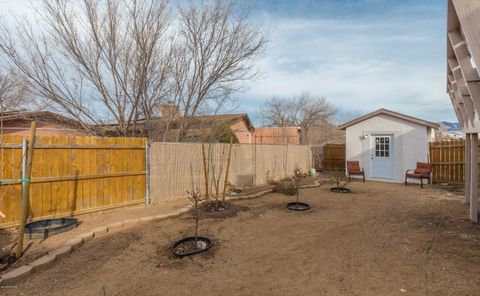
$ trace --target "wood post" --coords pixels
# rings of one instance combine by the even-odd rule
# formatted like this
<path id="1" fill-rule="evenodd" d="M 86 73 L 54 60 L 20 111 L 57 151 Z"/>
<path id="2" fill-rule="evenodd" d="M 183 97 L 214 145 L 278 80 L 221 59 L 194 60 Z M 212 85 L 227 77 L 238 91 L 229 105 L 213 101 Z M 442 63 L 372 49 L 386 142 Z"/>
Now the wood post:
<path id="1" fill-rule="evenodd" d="M 471 134 L 467 133 L 466 135 L 465 146 L 465 203 L 470 204 L 471 174 L 472 176 L 471 168 L 472 170 L 471 161 L 471 149 L 472 145 L 471 140 Z"/>
<path id="2" fill-rule="evenodd" d="M 19 229 L 19 235 L 18 242 L 15 255 L 17 259 L 21 257 L 23 252 L 23 245 L 25 226 L 28 214 L 29 200 L 30 183 L 32 168 L 32 164 L 34 148 L 36 127 L 36 121 L 32 121 L 31 126 L 29 140 L 28 144 L 29 146 L 27 156 L 27 165 L 26 169 L 25 178 L 22 182 L 27 182 L 22 193 L 22 208 L 21 219 Z"/>
<path id="3" fill-rule="evenodd" d="M 209 200 L 209 168 L 207 163 L 207 159 L 205 145 L 205 141 L 202 139 L 201 147 L 202 149 L 203 166 L 204 170 L 205 186 L 205 199 L 208 200 Z"/>
<path id="4" fill-rule="evenodd" d="M 228 154 L 226 170 L 224 183 L 222 199 L 222 203 L 225 203 L 225 199 L 226 195 L 228 180 L 229 172 L 231 160 L 231 156 L 233 140 L 233 135 L 230 139 L 229 149 Z"/>
<path id="5" fill-rule="evenodd" d="M 478 223 L 478 164 L 478 133 L 470 133 L 471 141 L 471 175 L 470 198 L 470 218 L 472 222 Z"/>

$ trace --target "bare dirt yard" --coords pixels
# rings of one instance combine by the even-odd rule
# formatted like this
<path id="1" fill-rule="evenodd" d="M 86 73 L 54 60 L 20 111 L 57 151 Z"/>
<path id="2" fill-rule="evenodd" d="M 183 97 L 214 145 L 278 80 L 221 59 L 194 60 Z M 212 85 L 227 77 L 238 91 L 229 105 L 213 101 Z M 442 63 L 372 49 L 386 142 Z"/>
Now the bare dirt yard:
<path id="1" fill-rule="evenodd" d="M 78 227 L 66 232 L 49 237 L 46 239 L 30 239 L 25 235 L 25 248 L 24 255 L 16 262 L 10 266 L 7 271 L 2 271 L 3 273 L 31 262 L 45 255 L 49 252 L 64 245 L 69 240 L 84 232 L 89 231 L 99 226 L 103 226 L 123 220 L 136 218 L 144 216 L 155 215 L 169 213 L 183 207 L 189 203 L 186 199 L 184 200 L 174 200 L 166 202 L 161 205 L 146 207 L 143 205 L 138 205 L 113 209 L 106 211 L 101 211 L 77 216 L 79 223 Z M 5 229 L 0 231 L 0 257 L 10 254 L 15 248 L 18 237 L 16 233 L 16 229 Z"/>
<path id="2" fill-rule="evenodd" d="M 439 190 L 392 184 L 354 182 L 350 186 L 352 194 L 330 193 L 328 184 L 318 188 L 301 190 L 301 200 L 309 202 L 313 208 L 310 212 L 289 212 L 284 207 L 285 202 L 294 198 L 273 193 L 256 199 L 234 201 L 240 211 L 232 217 L 216 218 L 204 218 L 200 225 L 200 233 L 214 239 L 215 245 L 208 253 L 197 257 L 178 259 L 170 255 L 169 246 L 172 241 L 192 234 L 192 219 L 188 213 L 176 218 L 143 224 L 89 242 L 48 270 L 34 274 L 17 286 L 0 291 L 4 295 L 480 295 L 480 227 L 467 221 L 468 208 L 458 197 Z"/>

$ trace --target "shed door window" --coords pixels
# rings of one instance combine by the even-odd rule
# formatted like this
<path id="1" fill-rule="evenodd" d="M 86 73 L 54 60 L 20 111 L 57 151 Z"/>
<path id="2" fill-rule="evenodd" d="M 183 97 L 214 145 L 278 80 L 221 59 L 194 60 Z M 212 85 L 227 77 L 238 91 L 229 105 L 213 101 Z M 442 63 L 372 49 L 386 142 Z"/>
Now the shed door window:
<path id="1" fill-rule="evenodd" d="M 375 156 L 378 157 L 390 157 L 390 137 L 386 136 L 387 137 L 376 137 L 375 140 Z"/>

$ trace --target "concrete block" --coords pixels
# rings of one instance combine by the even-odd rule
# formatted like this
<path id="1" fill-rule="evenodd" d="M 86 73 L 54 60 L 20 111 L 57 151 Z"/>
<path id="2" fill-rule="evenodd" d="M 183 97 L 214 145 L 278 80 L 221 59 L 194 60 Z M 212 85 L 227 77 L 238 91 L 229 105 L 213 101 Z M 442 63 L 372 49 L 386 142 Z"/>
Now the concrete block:
<path id="1" fill-rule="evenodd" d="M 55 262 L 56 258 L 55 256 L 51 255 L 46 255 L 34 261 L 29 264 L 33 269 L 33 271 L 35 271 L 44 270 L 53 266 Z"/>
<path id="2" fill-rule="evenodd" d="M 86 242 L 92 239 L 93 239 L 94 235 L 94 232 L 86 232 L 81 234 L 76 237 L 77 239 L 81 239 L 84 242 Z"/>
<path id="3" fill-rule="evenodd" d="M 32 273 L 33 269 L 33 267 L 28 265 L 24 265 L 9 272 L 1 276 L 2 281 L 2 285 L 11 285 L 16 283 L 25 278 Z"/>
<path id="4" fill-rule="evenodd" d="M 108 228 L 105 226 L 99 226 L 101 227 L 97 227 L 93 229 L 92 230 L 92 231 L 94 235 L 94 237 L 99 237 L 107 233 L 108 232 Z"/>
<path id="5" fill-rule="evenodd" d="M 169 214 L 159 214 L 155 216 L 154 215 L 154 219 L 158 220 L 160 219 L 164 219 L 170 216 L 167 215 Z"/>
<path id="6" fill-rule="evenodd" d="M 136 218 L 132 219 L 125 220 L 123 221 L 124 225 L 131 225 L 136 224 L 140 222 L 140 219 Z"/>
<path id="7" fill-rule="evenodd" d="M 124 225 L 123 221 L 121 221 L 119 222 L 113 223 L 107 226 L 109 232 L 120 228 Z"/>
<path id="8" fill-rule="evenodd" d="M 73 251 L 77 249 L 83 244 L 84 240 L 81 238 L 70 239 L 66 244 L 67 246 L 71 246 L 72 250 Z"/>
<path id="9" fill-rule="evenodd" d="M 49 253 L 49 255 L 51 255 L 55 256 L 57 260 L 66 256 L 71 253 L 72 249 L 72 247 L 70 246 L 66 246 L 62 247 L 53 251 L 54 252 Z"/>
<path id="10" fill-rule="evenodd" d="M 176 211 L 179 213 L 184 213 L 189 211 L 191 209 L 189 207 L 186 207 L 182 208 Z"/>
<path id="11" fill-rule="evenodd" d="M 139 219 L 143 222 L 147 222 L 150 221 L 154 219 L 154 216 L 145 216 L 147 217 L 142 217 Z"/>

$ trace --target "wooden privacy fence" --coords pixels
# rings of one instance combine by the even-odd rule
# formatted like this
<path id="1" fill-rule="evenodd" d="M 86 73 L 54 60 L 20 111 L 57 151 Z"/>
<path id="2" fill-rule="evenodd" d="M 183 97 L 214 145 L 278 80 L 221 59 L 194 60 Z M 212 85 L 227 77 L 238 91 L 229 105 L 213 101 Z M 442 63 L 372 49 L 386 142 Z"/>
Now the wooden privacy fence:
<path id="1" fill-rule="evenodd" d="M 263 145 L 235 144 L 232 148 L 231 163 L 229 174 L 229 182 L 237 187 L 246 186 L 254 186 L 267 183 L 269 179 L 280 179 L 291 176 L 297 166 L 305 172 L 312 167 L 312 156 L 309 146 L 291 145 Z M 162 200 L 183 197 L 186 191 L 192 189 L 192 171 L 193 173 L 193 185 L 204 191 L 204 174 L 201 144 L 181 143 L 152 143 L 150 150 L 150 194 L 153 202 L 158 202 Z M 206 144 L 206 150 L 208 155 L 211 181 L 209 185 L 210 192 L 214 192 L 213 175 L 216 179 L 220 178 L 220 190 L 223 190 L 223 180 L 226 169 L 226 160 L 228 156 L 228 144 Z"/>
<path id="2" fill-rule="evenodd" d="M 433 163 L 432 180 L 434 182 L 464 182 L 465 158 L 465 140 L 453 140 L 449 141 L 430 142 L 429 151 L 430 162 Z"/>
<path id="3" fill-rule="evenodd" d="M 322 159 L 322 170 L 333 170 L 340 169 L 344 171 L 345 167 L 346 147 L 345 144 L 325 144 L 323 147 L 323 151 L 321 159 Z"/>
<path id="4" fill-rule="evenodd" d="M 51 217 L 60 217 L 83 213 L 126 205 L 140 203 L 145 200 L 145 169 L 146 165 L 145 152 L 146 138 L 114 138 L 52 136 L 54 137 L 38 137 L 35 144 L 31 182 L 29 220 Z M 0 160 L 2 165 L 0 193 L 0 210 L 7 216 L 0 220 L 0 228 L 15 225 L 20 219 L 22 172 L 22 136 L 5 135 L 1 137 Z"/>

